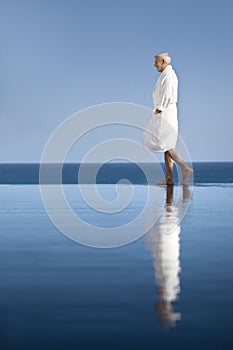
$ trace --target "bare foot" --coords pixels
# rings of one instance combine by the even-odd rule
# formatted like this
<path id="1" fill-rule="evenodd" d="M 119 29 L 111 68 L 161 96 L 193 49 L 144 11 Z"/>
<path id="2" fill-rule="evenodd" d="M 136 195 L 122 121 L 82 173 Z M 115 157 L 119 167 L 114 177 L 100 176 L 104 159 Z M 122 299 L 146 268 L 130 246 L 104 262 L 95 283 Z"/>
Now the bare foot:
<path id="1" fill-rule="evenodd" d="M 161 181 L 158 183 L 156 184 L 159 185 L 174 185 L 174 183 L 173 178 L 169 177 L 166 177 L 168 178 Z"/>
<path id="2" fill-rule="evenodd" d="M 166 180 L 167 185 L 169 185 L 174 186 L 174 182 L 173 178 L 167 178 L 167 182 Z"/>
<path id="3" fill-rule="evenodd" d="M 156 183 L 156 185 L 166 185 L 166 180 L 165 179 L 163 180 L 159 181 L 161 182 Z"/>
<path id="4" fill-rule="evenodd" d="M 183 176 L 182 180 L 181 185 L 185 185 L 188 181 L 190 177 L 193 173 L 193 169 L 188 167 L 189 168 L 186 168 L 183 172 Z"/>

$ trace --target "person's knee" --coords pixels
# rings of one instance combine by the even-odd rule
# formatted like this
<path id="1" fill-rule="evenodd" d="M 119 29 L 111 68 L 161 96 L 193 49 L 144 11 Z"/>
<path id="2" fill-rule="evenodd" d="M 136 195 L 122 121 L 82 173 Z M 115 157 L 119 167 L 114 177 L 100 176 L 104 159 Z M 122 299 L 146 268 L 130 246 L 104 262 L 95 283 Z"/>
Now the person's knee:
<path id="1" fill-rule="evenodd" d="M 168 156 L 172 159 L 170 160 L 174 160 L 175 149 L 170 149 L 166 152 L 168 152 Z"/>

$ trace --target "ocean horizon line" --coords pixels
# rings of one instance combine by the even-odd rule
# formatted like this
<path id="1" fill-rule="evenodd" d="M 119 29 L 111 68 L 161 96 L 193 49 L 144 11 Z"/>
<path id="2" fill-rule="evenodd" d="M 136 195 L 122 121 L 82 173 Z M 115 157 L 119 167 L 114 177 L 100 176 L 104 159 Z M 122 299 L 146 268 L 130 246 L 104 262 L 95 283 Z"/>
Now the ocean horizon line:
<path id="1" fill-rule="evenodd" d="M 105 162 L 91 162 L 68 161 L 68 162 L 58 163 L 56 162 L 45 163 L 44 161 L 43 164 L 105 164 L 109 163 L 114 164 L 127 164 L 131 163 L 138 164 L 155 164 L 153 163 L 165 164 L 165 162 L 164 161 L 158 162 L 136 162 L 138 163 L 127 161 L 123 161 L 119 162 L 115 161 Z M 34 162 L 0 162 L 0 166 L 3 165 L 11 165 L 9 164 L 16 165 L 31 165 L 42 164 L 42 162 L 38 161 L 37 162 L 32 161 Z M 193 164 L 198 163 L 233 163 L 233 161 L 229 160 L 220 160 L 214 161 L 208 160 L 210 161 L 199 160 L 201 161 L 195 161 L 189 162 Z"/>
<path id="2" fill-rule="evenodd" d="M 144 163 L 122 162 L 94 163 L 66 163 L 48 163 L 44 164 L 38 163 L 0 163 L 0 184 L 57 184 L 62 182 L 64 184 L 73 184 L 84 183 L 91 184 L 95 183 L 104 184 L 114 184 L 123 179 L 127 180 L 131 183 L 144 185 L 157 183 L 157 178 L 164 177 L 165 171 L 165 163 Z M 193 162 L 194 175 L 193 184 L 215 184 L 229 184 L 233 183 L 233 162 Z M 179 183 L 178 168 L 174 165 L 174 176 L 175 184 Z M 82 179 L 78 178 L 80 167 L 82 170 Z"/>

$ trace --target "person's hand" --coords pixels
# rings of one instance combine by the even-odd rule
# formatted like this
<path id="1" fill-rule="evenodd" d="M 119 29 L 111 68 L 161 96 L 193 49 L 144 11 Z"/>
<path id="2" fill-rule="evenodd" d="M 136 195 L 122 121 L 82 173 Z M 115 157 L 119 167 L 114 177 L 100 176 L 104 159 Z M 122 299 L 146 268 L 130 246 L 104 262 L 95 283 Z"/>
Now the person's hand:
<path id="1" fill-rule="evenodd" d="M 161 113 L 161 110 L 157 109 L 156 109 L 154 113 L 157 114 Z"/>

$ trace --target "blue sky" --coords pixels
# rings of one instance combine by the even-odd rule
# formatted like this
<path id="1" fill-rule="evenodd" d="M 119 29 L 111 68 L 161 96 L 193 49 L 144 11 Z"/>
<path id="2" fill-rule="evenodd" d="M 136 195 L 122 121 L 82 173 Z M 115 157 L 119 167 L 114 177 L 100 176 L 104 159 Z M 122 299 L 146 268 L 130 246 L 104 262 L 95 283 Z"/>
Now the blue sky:
<path id="1" fill-rule="evenodd" d="M 51 0 L 19 0 L 0 0 L 1 75 L 0 90 L 0 143 L 1 151 L 0 162 L 39 162 L 44 146 L 53 130 L 68 117 L 79 110 L 96 104 L 121 101 L 139 104 L 152 108 L 152 90 L 158 75 L 153 66 L 153 58 L 156 53 L 167 50 L 172 55 L 172 64 L 179 78 L 179 112 L 180 132 L 185 141 L 193 161 L 219 161 L 232 160 L 232 137 L 233 113 L 230 104 L 233 97 L 232 89 L 233 74 L 232 17 L 233 5 L 232 1 L 155 1 L 137 1 Z"/>

